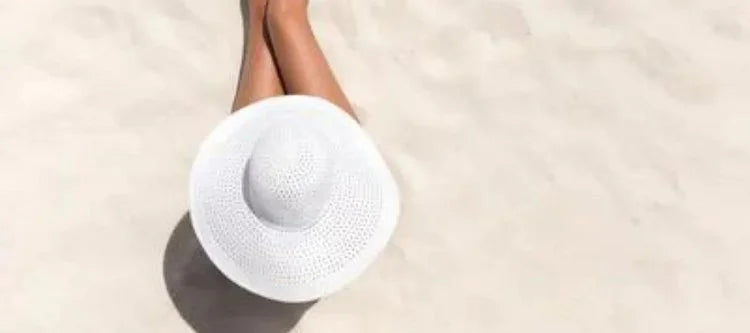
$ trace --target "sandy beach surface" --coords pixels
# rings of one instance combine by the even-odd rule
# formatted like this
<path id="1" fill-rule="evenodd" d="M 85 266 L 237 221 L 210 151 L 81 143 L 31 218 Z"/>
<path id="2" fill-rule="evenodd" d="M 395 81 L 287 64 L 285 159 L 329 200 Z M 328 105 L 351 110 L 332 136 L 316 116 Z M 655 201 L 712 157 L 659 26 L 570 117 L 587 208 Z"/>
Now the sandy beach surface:
<path id="1" fill-rule="evenodd" d="M 196 243 L 186 215 L 188 172 L 199 143 L 230 110 L 241 53 L 242 27 L 238 1 L 174 0 L 5 0 L 0 2 L 0 315 L 0 332 L 190 332 L 343 332 L 750 332 L 750 2 L 742 0 L 507 0 L 372 0 L 312 0 L 310 12 L 318 38 L 368 130 L 382 151 L 401 185 L 403 214 L 391 244 L 366 274 L 340 293 L 311 305 L 291 306 L 270 303 L 239 291 L 212 268 Z"/>

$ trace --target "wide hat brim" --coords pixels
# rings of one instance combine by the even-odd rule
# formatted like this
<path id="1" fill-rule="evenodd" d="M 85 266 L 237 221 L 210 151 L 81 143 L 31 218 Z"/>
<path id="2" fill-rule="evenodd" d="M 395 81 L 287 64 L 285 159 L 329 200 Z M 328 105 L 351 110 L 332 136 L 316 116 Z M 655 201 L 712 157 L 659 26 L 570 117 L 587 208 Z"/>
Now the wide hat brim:
<path id="1" fill-rule="evenodd" d="M 383 249 L 394 230 L 399 212 L 399 198 L 397 186 L 376 146 L 359 125 L 340 108 L 321 98 L 295 95 L 269 98 L 248 106 L 236 112 L 219 124 L 203 143 L 195 160 L 190 174 L 190 214 L 197 237 L 210 259 L 225 276 L 243 288 L 267 298 L 284 302 L 305 302 L 326 296 L 340 289 L 363 272 Z M 328 141 L 336 145 L 335 150 L 339 156 L 333 176 L 330 199 L 309 227 L 289 230 L 275 227 L 262 219 L 248 204 L 244 195 L 243 180 L 247 163 L 253 152 L 253 147 L 265 129 L 285 121 L 304 122 L 326 136 Z"/>

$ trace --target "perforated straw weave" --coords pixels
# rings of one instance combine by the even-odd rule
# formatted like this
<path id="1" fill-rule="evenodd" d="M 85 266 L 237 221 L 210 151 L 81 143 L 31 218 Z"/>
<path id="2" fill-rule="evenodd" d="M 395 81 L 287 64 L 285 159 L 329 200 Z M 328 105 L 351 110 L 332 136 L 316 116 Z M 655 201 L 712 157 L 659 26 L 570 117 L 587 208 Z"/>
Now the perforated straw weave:
<path id="1" fill-rule="evenodd" d="M 191 175 L 191 216 L 198 238 L 212 261 L 227 277 L 246 289 L 268 298 L 286 302 L 303 302 L 323 297 L 339 289 L 360 274 L 384 247 L 394 228 L 398 214 L 398 191 L 391 175 L 373 143 L 357 123 L 336 106 L 322 99 L 306 96 L 285 96 L 264 100 L 235 113 L 219 125 L 204 143 L 194 163 Z"/>

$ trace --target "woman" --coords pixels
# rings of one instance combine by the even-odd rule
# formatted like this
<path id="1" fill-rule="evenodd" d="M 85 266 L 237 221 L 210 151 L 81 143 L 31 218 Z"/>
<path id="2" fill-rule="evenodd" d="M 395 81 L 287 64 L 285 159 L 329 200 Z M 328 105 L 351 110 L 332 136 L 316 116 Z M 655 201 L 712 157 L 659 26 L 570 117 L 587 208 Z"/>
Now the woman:
<path id="1" fill-rule="evenodd" d="M 399 211 L 397 187 L 377 149 L 357 122 L 350 103 L 336 81 L 314 36 L 307 18 L 307 0 L 248 0 L 249 15 L 246 27 L 246 46 L 233 113 L 215 129 L 203 145 L 195 161 L 191 175 L 191 215 L 196 235 L 211 260 L 228 278 L 244 288 L 267 298 L 287 302 L 306 302 L 331 294 L 361 274 L 384 247 L 394 229 Z"/>
<path id="2" fill-rule="evenodd" d="M 245 51 L 236 98 L 233 107 L 234 111 L 252 103 L 273 96 L 288 94 L 295 94 L 317 96 L 333 102 L 356 119 L 351 105 L 335 78 L 316 40 L 309 23 L 307 14 L 308 0 L 246 0 L 249 11 L 246 27 Z"/>

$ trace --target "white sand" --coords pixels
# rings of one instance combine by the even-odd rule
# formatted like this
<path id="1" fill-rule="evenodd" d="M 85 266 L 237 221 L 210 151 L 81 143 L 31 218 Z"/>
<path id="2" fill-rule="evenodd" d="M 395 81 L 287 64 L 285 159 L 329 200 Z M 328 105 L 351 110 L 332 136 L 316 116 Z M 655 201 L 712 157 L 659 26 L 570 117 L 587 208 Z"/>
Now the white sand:
<path id="1" fill-rule="evenodd" d="M 305 332 L 749 332 L 750 323 L 750 2 L 743 0 L 595 0 L 466 0 L 312 0 L 312 20 L 333 66 L 400 181 L 404 198 L 402 219 L 394 240 L 375 266 L 346 290 L 311 307 L 296 329 Z M 233 95 L 241 47 L 241 21 L 237 1 L 177 0 L 4 0 L 0 8 L 0 332 L 185 332 L 189 330 L 166 291 L 162 270 L 166 243 L 187 208 L 187 173 L 198 143 L 228 111 Z M 217 309 L 212 304 L 222 302 L 200 276 L 193 281 L 176 272 L 174 277 L 197 291 L 203 308 L 229 333 L 249 321 L 274 322 L 273 310 L 258 316 L 227 304 Z"/>

